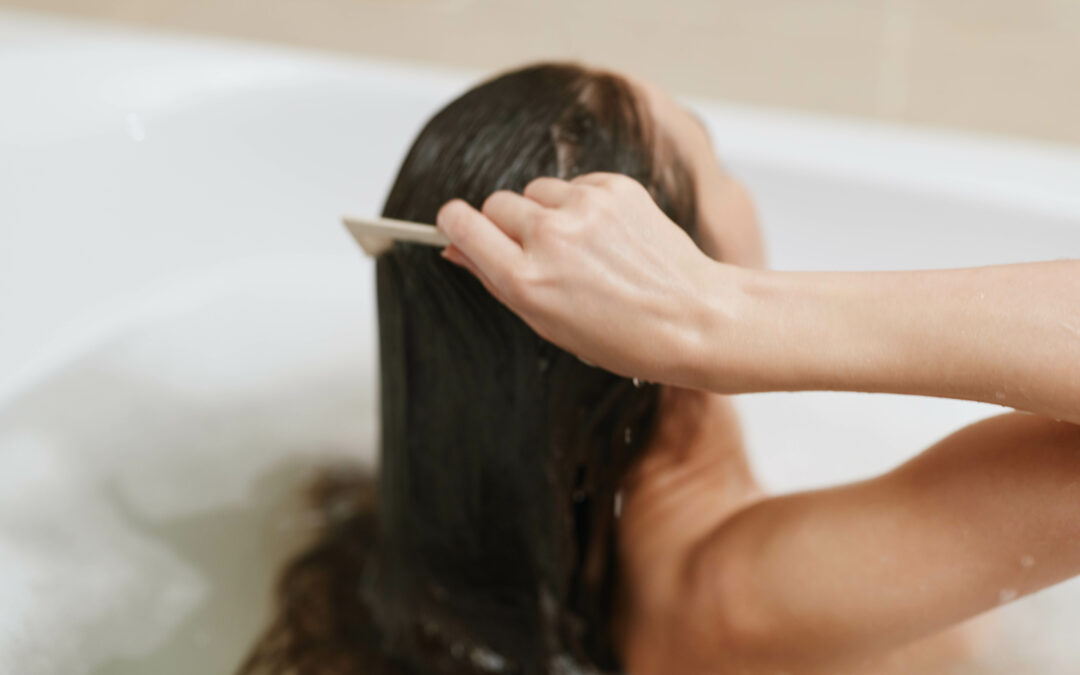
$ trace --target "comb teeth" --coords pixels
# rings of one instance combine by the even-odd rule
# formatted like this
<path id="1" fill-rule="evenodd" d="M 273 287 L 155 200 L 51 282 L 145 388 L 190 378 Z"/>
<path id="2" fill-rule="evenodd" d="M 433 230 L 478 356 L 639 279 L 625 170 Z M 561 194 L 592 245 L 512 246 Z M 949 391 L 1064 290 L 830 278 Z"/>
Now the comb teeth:
<path id="1" fill-rule="evenodd" d="M 358 243 L 369 256 L 376 257 L 391 248 L 394 240 L 417 243 L 435 247 L 446 247 L 450 242 L 435 226 L 385 218 L 365 218 L 343 217 L 343 223 Z"/>
<path id="2" fill-rule="evenodd" d="M 393 239 L 369 234 L 356 234 L 354 238 L 367 255 L 371 257 L 377 257 L 392 248 L 393 244 Z"/>

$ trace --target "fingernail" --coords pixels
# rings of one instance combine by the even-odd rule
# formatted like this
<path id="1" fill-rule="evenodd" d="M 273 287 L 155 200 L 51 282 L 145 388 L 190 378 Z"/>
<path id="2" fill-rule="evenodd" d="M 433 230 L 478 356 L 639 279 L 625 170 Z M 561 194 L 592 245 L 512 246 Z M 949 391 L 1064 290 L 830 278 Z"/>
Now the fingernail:
<path id="1" fill-rule="evenodd" d="M 440 254 L 443 258 L 452 263 L 460 266 L 462 263 L 459 257 L 457 256 L 455 251 L 449 247 L 447 247 L 442 250 Z"/>

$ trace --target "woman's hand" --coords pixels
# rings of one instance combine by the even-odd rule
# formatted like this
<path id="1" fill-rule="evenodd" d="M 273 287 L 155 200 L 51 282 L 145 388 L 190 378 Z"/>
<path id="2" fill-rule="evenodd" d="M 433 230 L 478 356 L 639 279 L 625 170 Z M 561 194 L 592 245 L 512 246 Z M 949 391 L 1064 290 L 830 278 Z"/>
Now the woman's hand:
<path id="1" fill-rule="evenodd" d="M 706 351 L 714 351 L 705 341 L 716 337 L 716 322 L 737 309 L 739 269 L 710 260 L 681 229 L 664 215 L 641 184 L 617 174 L 589 174 L 569 182 L 553 178 L 534 179 L 521 195 L 506 191 L 494 193 L 479 212 L 459 200 L 448 203 L 439 213 L 437 224 L 453 244 L 443 253 L 447 259 L 471 270 L 495 296 L 521 316 L 538 333 L 590 362 L 620 374 L 655 381 L 693 385 Z"/>
<path id="2" fill-rule="evenodd" d="M 740 268 L 712 261 L 658 209 L 642 186 L 626 177 L 595 173 L 568 182 L 545 177 L 530 183 L 523 196 L 501 191 L 488 199 L 481 214 L 460 202 L 451 202 L 439 213 L 439 226 L 453 243 L 444 255 L 474 272 L 488 288 L 540 334 L 586 360 L 623 375 L 722 393 L 813 390 L 867 391 L 946 397 L 996 403 L 1080 424 L 1080 260 L 965 269 L 903 272 L 773 272 Z"/>

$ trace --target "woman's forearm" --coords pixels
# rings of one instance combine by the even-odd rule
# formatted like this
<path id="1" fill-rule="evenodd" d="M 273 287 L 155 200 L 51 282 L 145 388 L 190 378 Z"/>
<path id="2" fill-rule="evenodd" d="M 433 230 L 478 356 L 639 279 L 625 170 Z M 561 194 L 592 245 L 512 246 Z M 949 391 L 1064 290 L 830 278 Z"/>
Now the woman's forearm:
<path id="1" fill-rule="evenodd" d="M 709 260 L 686 233 L 665 217 L 644 187 L 626 176 L 588 173 L 569 182 L 544 177 L 529 184 L 524 194 L 496 193 L 485 202 L 483 213 L 458 200 L 442 207 L 437 224 L 452 243 L 443 255 L 473 272 L 486 287 L 544 337 L 585 360 L 622 375 L 721 392 L 822 389 L 888 392 L 960 398 L 997 403 L 1080 423 L 1080 260 L 947 271 L 846 273 L 772 272 L 739 268 Z"/>
<path id="2" fill-rule="evenodd" d="M 709 379 L 695 384 L 719 391 L 834 390 L 902 393 L 984 401 L 1080 423 L 1080 260 L 965 269 L 909 272 L 747 272 L 739 305 L 733 312 L 729 302 L 708 329 L 714 336 L 698 339 L 716 349 L 696 370 Z M 730 271 L 725 271 L 723 283 L 730 283 Z"/>

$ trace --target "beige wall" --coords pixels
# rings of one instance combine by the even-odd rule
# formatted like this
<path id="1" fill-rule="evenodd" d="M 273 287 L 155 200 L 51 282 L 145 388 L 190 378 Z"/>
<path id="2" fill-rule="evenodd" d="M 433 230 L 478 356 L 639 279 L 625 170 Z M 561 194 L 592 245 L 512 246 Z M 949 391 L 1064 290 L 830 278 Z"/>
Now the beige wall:
<path id="1" fill-rule="evenodd" d="M 0 0 L 0 5 L 54 11 L 172 29 L 238 37 L 420 62 L 495 69 L 541 58 L 577 59 L 629 70 L 664 83 L 677 92 L 719 99 L 1080 144 L 1080 0 L 589 0 L 192 0 Z"/>

